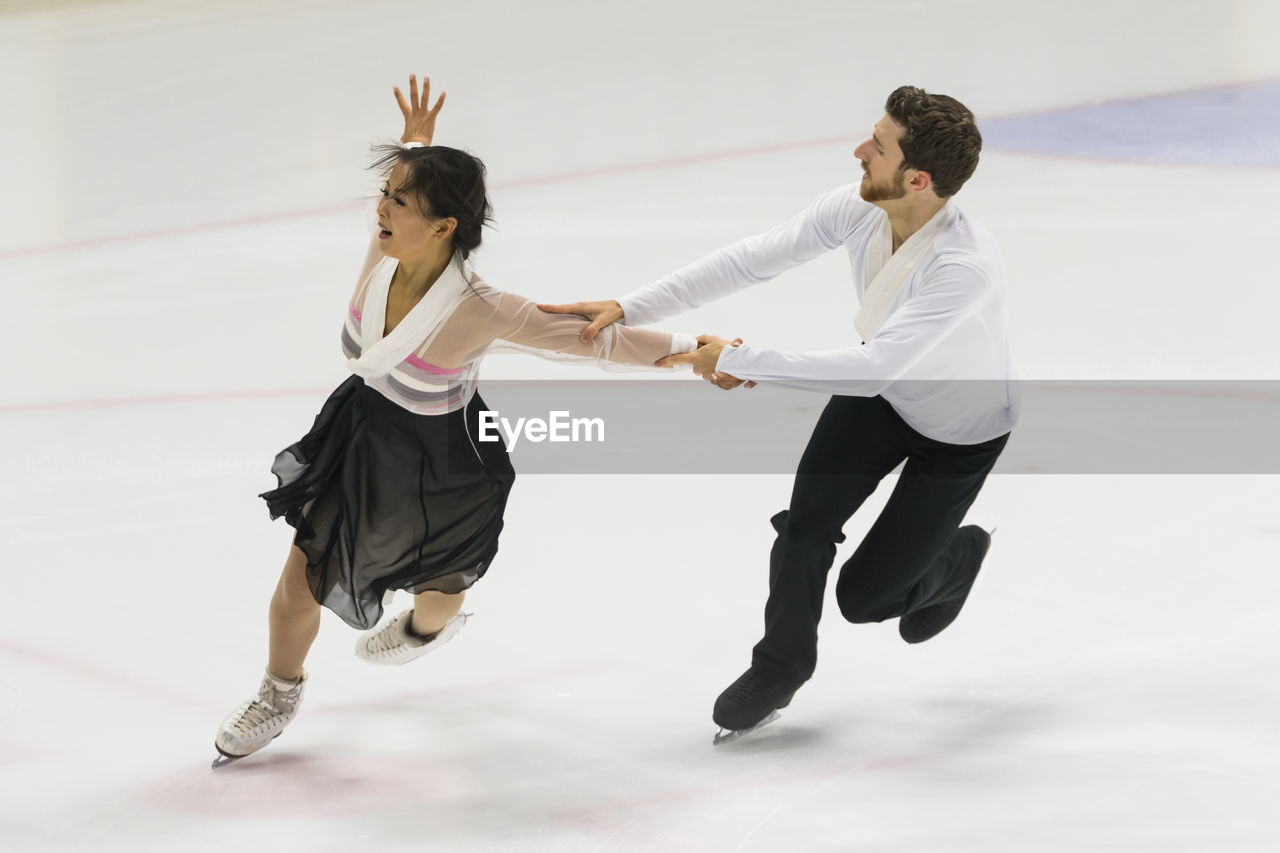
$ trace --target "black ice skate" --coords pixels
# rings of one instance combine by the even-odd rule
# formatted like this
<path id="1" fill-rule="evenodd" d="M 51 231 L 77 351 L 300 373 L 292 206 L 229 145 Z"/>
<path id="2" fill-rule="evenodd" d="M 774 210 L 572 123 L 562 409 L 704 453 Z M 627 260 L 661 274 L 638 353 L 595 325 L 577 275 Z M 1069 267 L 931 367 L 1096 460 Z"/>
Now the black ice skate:
<path id="1" fill-rule="evenodd" d="M 788 706 L 797 688 L 769 680 L 757 672 L 754 668 L 750 668 L 717 697 L 713 712 L 713 721 L 722 728 L 713 739 L 713 744 L 717 745 L 729 742 L 758 729 L 778 719 L 778 710 Z"/>
<path id="2" fill-rule="evenodd" d="M 961 566 L 962 572 L 968 576 L 968 580 L 956 599 L 923 608 L 900 618 L 899 623 L 900 636 L 908 643 L 915 644 L 931 639 L 951 624 L 962 609 L 991 544 L 991 536 L 979 526 L 967 525 L 959 528 L 956 535 L 964 549 Z"/>

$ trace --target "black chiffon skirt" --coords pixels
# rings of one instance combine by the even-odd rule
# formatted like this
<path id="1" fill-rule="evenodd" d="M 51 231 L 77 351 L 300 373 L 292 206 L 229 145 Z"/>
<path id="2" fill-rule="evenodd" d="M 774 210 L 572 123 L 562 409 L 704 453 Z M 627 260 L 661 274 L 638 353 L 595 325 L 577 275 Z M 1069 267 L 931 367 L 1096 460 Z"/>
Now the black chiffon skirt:
<path id="1" fill-rule="evenodd" d="M 477 393 L 463 410 L 436 416 L 410 413 L 352 375 L 329 396 L 306 436 L 278 454 L 272 467 L 280 486 L 262 495 L 273 518 L 284 517 L 296 530 L 294 544 L 306 555 L 308 583 L 316 601 L 338 614 L 347 624 L 364 630 L 376 624 L 383 613 L 382 600 L 386 590 L 461 592 L 483 576 L 497 552 L 506 501 L 515 475 L 502 442 L 477 440 L 477 414 L 487 408 Z"/>

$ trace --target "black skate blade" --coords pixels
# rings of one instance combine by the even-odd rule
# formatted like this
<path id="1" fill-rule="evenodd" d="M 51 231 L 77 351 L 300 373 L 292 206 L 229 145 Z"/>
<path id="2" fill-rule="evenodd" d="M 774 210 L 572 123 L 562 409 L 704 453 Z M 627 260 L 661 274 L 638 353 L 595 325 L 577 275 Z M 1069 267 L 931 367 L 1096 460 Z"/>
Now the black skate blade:
<path id="1" fill-rule="evenodd" d="M 249 753 L 242 755 L 235 755 L 227 753 L 220 748 L 215 741 L 215 750 L 220 754 L 213 761 L 211 765 L 211 769 L 216 769 L 239 760 L 247 757 L 254 753 Z M 272 737 L 272 741 L 280 736 L 281 732 L 279 732 Z"/>
<path id="2" fill-rule="evenodd" d="M 730 730 L 720 729 L 713 739 L 713 746 L 717 746 L 732 742 L 746 735 L 756 731 L 772 723 L 780 718 L 780 714 L 775 710 L 758 723 L 748 728 L 737 730 Z"/>
<path id="3" fill-rule="evenodd" d="M 219 754 L 212 760 L 211 769 L 217 769 L 237 761 L 248 756 L 242 755 L 234 755 L 226 753 L 215 744 L 215 749 Z"/>

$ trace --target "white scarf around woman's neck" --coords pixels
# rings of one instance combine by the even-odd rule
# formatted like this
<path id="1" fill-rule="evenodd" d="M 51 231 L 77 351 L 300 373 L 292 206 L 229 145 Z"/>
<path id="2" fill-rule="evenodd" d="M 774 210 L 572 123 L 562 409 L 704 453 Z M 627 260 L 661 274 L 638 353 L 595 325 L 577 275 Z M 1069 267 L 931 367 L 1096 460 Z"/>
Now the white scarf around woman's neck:
<path id="1" fill-rule="evenodd" d="M 468 263 L 459 258 L 452 259 L 441 275 L 390 334 L 383 336 L 389 288 L 399 262 L 389 258 L 379 263 L 370 274 L 371 279 L 363 306 L 361 329 L 361 357 L 347 361 L 347 369 L 367 380 L 384 376 L 418 349 L 431 342 L 465 295 L 472 274 Z"/>

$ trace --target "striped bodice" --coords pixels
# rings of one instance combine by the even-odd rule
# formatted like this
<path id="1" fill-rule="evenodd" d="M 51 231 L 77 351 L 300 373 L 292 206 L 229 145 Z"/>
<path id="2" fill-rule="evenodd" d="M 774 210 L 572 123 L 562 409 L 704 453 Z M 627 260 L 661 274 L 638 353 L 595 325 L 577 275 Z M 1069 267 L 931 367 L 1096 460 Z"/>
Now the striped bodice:
<path id="1" fill-rule="evenodd" d="M 367 383 L 401 406 L 417 414 L 430 415 L 442 415 L 463 408 L 475 393 L 477 371 L 473 362 L 456 368 L 443 368 L 426 361 L 417 353 L 412 353 L 384 376 L 376 379 L 366 379 Z M 359 358 L 363 352 L 360 344 L 363 315 L 353 302 L 349 307 L 341 338 L 343 352 L 349 358 Z"/>

